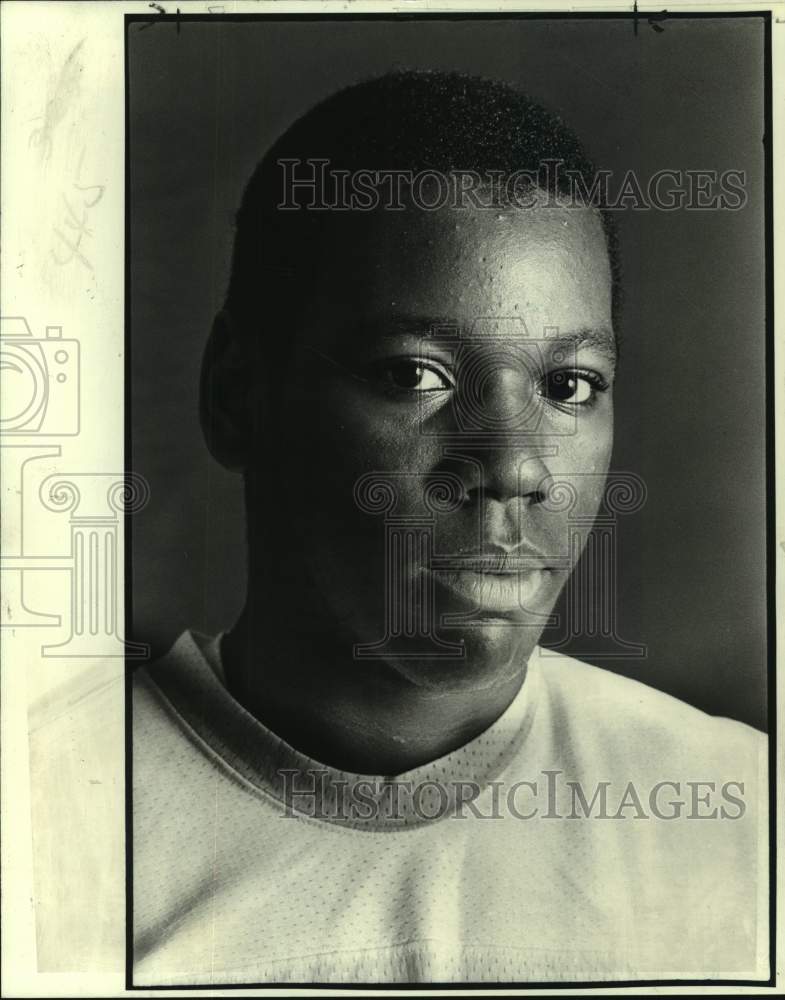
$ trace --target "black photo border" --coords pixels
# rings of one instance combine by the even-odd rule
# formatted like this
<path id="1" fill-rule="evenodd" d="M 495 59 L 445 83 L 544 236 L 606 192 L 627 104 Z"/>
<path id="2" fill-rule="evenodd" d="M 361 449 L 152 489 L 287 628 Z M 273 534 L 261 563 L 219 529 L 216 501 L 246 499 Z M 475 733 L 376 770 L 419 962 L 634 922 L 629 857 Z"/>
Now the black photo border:
<path id="1" fill-rule="evenodd" d="M 124 392 L 124 467 L 126 478 L 133 472 L 131 376 L 132 343 L 131 328 L 131 189 L 130 112 L 128 36 L 132 24 L 207 22 L 222 22 L 484 20 L 628 20 L 633 33 L 660 20 L 762 19 L 764 28 L 764 194 L 765 284 L 765 415 L 766 497 L 767 691 L 769 721 L 768 793 L 769 815 L 769 979 L 639 979 L 583 982 L 575 981 L 400 983 L 270 982 L 187 984 L 174 983 L 163 986 L 140 986 L 133 984 L 133 906 L 132 699 L 132 671 L 140 662 L 125 660 L 125 830 L 126 946 L 125 988 L 130 991 L 201 991 L 298 989 L 400 991 L 432 992 L 477 990 L 487 993 L 506 989 L 564 991 L 580 989 L 625 989 L 648 986 L 695 988 L 699 987 L 744 986 L 773 989 L 776 985 L 777 885 L 776 753 L 778 741 L 776 670 L 775 509 L 774 286 L 773 251 L 772 10 L 638 12 L 636 2 L 634 11 L 496 11 L 486 10 L 438 12 L 360 12 L 223 13 L 166 13 L 160 7 L 147 14 L 124 14 L 125 149 L 125 257 L 124 280 L 125 351 Z M 132 516 L 124 515 L 125 572 L 125 636 L 132 636 L 133 614 Z"/>

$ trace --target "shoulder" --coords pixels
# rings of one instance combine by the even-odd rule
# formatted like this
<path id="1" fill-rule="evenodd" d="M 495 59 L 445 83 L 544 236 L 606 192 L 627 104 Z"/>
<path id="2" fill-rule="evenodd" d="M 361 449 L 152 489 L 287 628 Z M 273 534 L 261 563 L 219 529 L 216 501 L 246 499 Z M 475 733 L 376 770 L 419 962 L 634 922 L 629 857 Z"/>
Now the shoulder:
<path id="1" fill-rule="evenodd" d="M 156 747 L 168 748 L 172 741 L 180 741 L 182 726 L 181 709 L 187 704 L 191 690 L 198 691 L 200 675 L 211 670 L 202 651 L 211 641 L 197 632 L 184 631 L 164 655 L 149 663 L 136 668 L 131 677 L 131 715 L 135 758 L 145 759 Z"/>
<path id="2" fill-rule="evenodd" d="M 166 654 L 151 663 L 141 666 L 134 671 L 131 684 L 133 703 L 134 728 L 147 722 L 150 717 L 158 714 L 167 703 L 193 700 L 205 686 L 223 683 L 218 648 L 220 636 L 210 637 L 195 631 L 188 630 L 182 633 Z"/>
<path id="3" fill-rule="evenodd" d="M 148 789 L 153 778 L 156 789 L 166 784 L 168 775 L 174 782 L 185 781 L 187 775 L 198 777 L 214 758 L 210 748 L 215 741 L 212 723 L 227 724 L 219 704 L 224 689 L 218 647 L 221 636 L 209 637 L 195 631 L 184 631 L 164 656 L 134 671 L 131 684 L 131 720 L 135 798 L 138 791 Z"/>
<path id="4" fill-rule="evenodd" d="M 758 921 L 765 922 L 764 899 L 768 804 L 768 745 L 766 735 L 738 721 L 713 716 L 641 682 L 571 658 L 545 651 L 540 659 L 541 695 L 537 709 L 560 780 L 562 815 L 604 816 L 616 821 L 601 825 L 581 824 L 576 834 L 616 847 L 613 866 L 622 880 L 645 875 L 651 913 L 672 905 L 686 915 L 700 912 L 706 947 L 712 938 L 731 942 L 743 934 L 753 941 Z M 692 929 L 684 924 L 684 941 L 691 940 Z M 586 802 L 575 795 L 578 787 Z"/>
<path id="5" fill-rule="evenodd" d="M 706 767 L 723 769 L 745 767 L 748 771 L 757 772 L 767 751 L 767 739 L 765 734 L 739 721 L 710 715 L 672 696 L 639 681 L 549 650 L 541 649 L 540 660 L 544 691 L 554 719 L 564 738 L 576 742 L 603 745 L 609 752 L 624 756 L 628 761 L 639 759 L 662 766 L 669 763 L 687 765 L 694 771 Z"/>
<path id="6" fill-rule="evenodd" d="M 195 630 L 188 629 L 181 633 L 165 653 L 152 661 L 137 668 L 133 675 L 133 687 L 145 688 L 152 680 L 155 684 L 162 676 L 174 673 L 182 674 L 200 672 L 206 668 L 220 672 L 220 665 L 215 662 L 218 655 L 217 650 L 221 635 L 209 636 Z"/>

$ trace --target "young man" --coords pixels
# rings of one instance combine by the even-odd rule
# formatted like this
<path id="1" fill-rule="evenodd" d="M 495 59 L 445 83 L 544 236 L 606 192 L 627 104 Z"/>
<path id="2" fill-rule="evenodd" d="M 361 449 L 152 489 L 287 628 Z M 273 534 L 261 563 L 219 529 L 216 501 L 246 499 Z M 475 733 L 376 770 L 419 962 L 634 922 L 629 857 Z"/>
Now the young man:
<path id="1" fill-rule="evenodd" d="M 558 119 L 503 85 L 457 75 L 402 72 L 341 91 L 296 122 L 267 154 L 248 185 L 239 214 L 230 289 L 207 346 L 202 385 L 203 426 L 212 454 L 244 477 L 248 528 L 248 596 L 241 619 L 221 637 L 185 633 L 164 660 L 135 674 L 133 704 L 134 984 L 595 981 L 659 978 L 759 977 L 765 975 L 764 737 L 742 724 L 706 715 L 644 685 L 539 648 L 540 634 L 600 507 L 611 454 L 618 322 L 618 269 L 611 221 L 586 199 L 593 172 L 574 136 Z"/>

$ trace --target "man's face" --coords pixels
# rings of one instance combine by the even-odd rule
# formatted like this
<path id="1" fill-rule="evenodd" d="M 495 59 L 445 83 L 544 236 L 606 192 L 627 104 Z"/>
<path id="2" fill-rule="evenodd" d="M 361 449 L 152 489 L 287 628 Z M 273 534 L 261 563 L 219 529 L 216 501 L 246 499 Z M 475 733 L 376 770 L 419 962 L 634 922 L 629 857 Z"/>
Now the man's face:
<path id="1" fill-rule="evenodd" d="M 283 372 L 275 465 L 269 469 L 270 451 L 260 441 L 256 465 L 258 516 L 270 518 L 271 503 L 285 544 L 288 580 L 302 578 L 321 603 L 320 614 L 360 665 L 370 656 L 405 683 L 440 689 L 502 683 L 522 671 L 584 541 L 599 504 L 611 452 L 614 361 L 609 263 L 600 219 L 590 209 L 541 206 L 535 209 L 382 212 L 334 219 L 307 302 L 296 305 L 297 329 L 277 331 L 292 341 L 291 365 Z M 576 492 L 573 506 L 558 502 L 564 481 Z"/>

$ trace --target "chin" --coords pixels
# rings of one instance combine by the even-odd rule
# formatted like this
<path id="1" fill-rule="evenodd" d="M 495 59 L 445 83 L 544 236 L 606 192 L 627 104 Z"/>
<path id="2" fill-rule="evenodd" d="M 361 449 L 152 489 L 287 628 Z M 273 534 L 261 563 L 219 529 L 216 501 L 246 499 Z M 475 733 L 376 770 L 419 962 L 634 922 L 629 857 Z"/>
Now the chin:
<path id="1" fill-rule="evenodd" d="M 407 652 L 404 645 L 384 658 L 387 666 L 408 683 L 422 688 L 437 689 L 443 693 L 476 690 L 508 684 L 517 676 L 523 678 L 528 660 L 541 635 L 541 626 L 524 626 L 502 619 L 487 618 L 473 625 L 441 630 L 440 637 L 445 643 L 459 644 L 464 654 L 446 655 L 417 655 L 416 651 Z"/>

